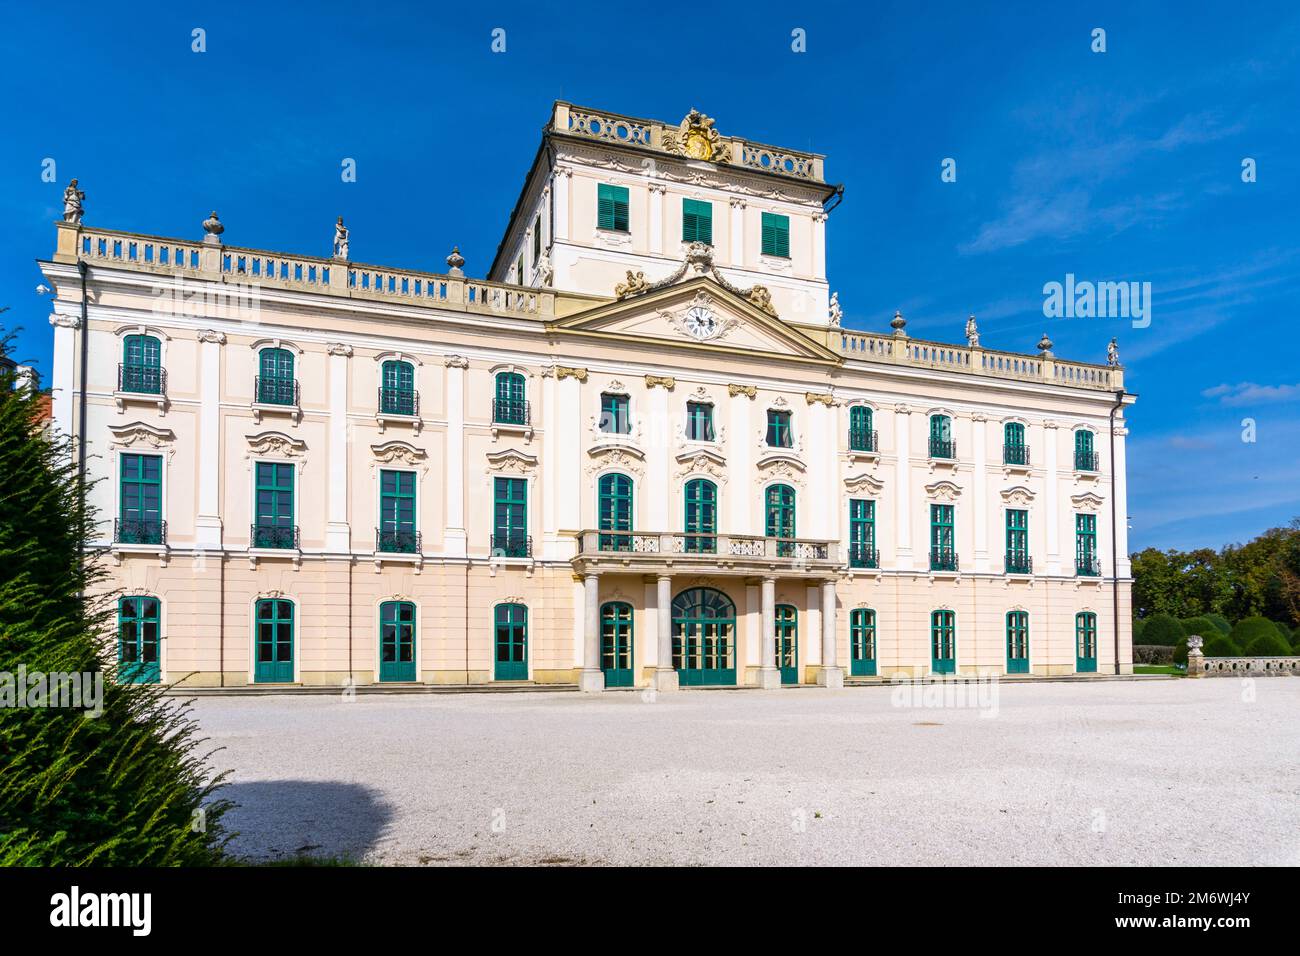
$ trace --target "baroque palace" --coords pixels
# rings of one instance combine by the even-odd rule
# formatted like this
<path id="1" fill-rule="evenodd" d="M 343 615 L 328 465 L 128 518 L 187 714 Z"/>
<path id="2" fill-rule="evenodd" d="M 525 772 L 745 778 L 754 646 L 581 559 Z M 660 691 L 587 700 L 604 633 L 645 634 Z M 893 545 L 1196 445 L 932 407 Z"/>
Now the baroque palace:
<path id="1" fill-rule="evenodd" d="M 69 185 L 54 256 L 40 265 L 55 291 L 54 427 L 79 439 L 117 615 L 121 679 L 209 686 L 538 682 L 582 687 L 826 684 L 904 676 L 1131 673 L 1130 572 L 1127 560 L 1123 373 L 1114 346 L 1105 365 L 1058 360 L 1046 335 L 1031 355 L 983 349 L 973 318 L 962 346 L 913 339 L 899 313 L 881 334 L 846 329 L 826 278 L 825 224 L 843 191 L 825 180 L 823 157 L 724 135 L 695 110 L 677 126 L 556 103 L 486 280 L 468 278 L 454 249 L 442 274 L 356 264 L 340 217 L 330 254 L 316 258 L 228 245 L 215 212 L 197 242 L 85 226 L 81 190 Z"/>

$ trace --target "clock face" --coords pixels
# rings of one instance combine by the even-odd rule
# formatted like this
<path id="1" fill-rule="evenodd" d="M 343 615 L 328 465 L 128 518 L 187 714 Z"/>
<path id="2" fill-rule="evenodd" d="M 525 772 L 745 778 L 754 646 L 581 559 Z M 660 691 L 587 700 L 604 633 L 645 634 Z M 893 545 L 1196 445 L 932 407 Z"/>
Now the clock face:
<path id="1" fill-rule="evenodd" d="M 710 310 L 702 306 L 695 306 L 688 310 L 684 317 L 684 325 L 688 333 L 695 338 L 701 340 L 709 338 L 716 334 L 718 329 L 717 320 Z"/>

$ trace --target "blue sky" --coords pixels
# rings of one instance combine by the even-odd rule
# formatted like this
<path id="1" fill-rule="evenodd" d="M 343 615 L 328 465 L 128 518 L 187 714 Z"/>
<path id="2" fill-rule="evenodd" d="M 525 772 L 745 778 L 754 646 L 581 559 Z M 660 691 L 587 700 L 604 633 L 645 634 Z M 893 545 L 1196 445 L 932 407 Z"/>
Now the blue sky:
<path id="1" fill-rule="evenodd" d="M 1300 335 L 1296 308 L 1300 286 L 1300 135 L 1300 11 L 1291 3 L 1002 4 L 977 13 L 964 4 L 745 4 L 745 14 L 665 2 L 631 16 L 615 4 L 313 4 L 310 13 L 231 1 L 225 4 L 33 5 L 8 11 L 0 43 L 0 251 L 0 300 L 7 324 L 25 326 L 16 353 L 48 370 L 52 337 L 34 260 L 51 254 L 63 187 L 72 175 L 82 180 L 89 224 L 197 239 L 208 210 L 218 209 L 232 244 L 326 255 L 336 215 L 347 217 L 355 260 L 439 271 L 452 244 L 459 244 L 473 276 L 487 269 L 554 98 L 675 122 L 692 106 L 714 116 L 721 131 L 827 154 L 827 176 L 847 189 L 828 226 L 828 269 L 851 326 L 882 331 L 898 307 L 916 336 L 959 342 L 966 314 L 976 313 L 986 347 L 1029 351 L 1046 330 L 1061 357 L 1100 361 L 1113 334 L 1140 400 L 1130 416 L 1130 515 L 1133 547 L 1219 547 L 1300 516 Z M 1152 325 L 1135 330 L 1127 319 L 1044 319 L 1042 285 L 1070 273 L 1082 279 L 1152 282 Z M 341 182 L 342 159 L 356 159 L 357 182 Z M 206 30 L 207 52 L 191 52 L 193 28 Z M 491 30 L 505 29 L 506 53 L 491 52 Z M 941 182 L 943 159 L 956 159 L 957 181 Z M 44 159 L 56 160 L 57 183 L 41 182 Z M 1241 162 L 1255 159 L 1257 182 L 1242 183 Z M 791 51 L 794 29 L 806 30 L 807 53 Z M 1091 52 L 1096 27 L 1106 30 L 1106 53 Z M 1245 418 L 1256 422 L 1256 442 L 1241 441 Z"/>

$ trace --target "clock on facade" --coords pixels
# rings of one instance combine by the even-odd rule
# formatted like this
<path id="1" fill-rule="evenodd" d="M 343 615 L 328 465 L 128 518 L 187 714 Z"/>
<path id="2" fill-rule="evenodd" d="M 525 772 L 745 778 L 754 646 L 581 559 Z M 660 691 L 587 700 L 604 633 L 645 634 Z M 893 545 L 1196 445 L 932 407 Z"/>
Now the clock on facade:
<path id="1" fill-rule="evenodd" d="M 691 336 L 699 340 L 703 340 L 713 337 L 718 332 L 718 323 L 712 312 L 706 307 L 697 305 L 689 309 L 684 316 L 683 323 L 686 330 Z"/>

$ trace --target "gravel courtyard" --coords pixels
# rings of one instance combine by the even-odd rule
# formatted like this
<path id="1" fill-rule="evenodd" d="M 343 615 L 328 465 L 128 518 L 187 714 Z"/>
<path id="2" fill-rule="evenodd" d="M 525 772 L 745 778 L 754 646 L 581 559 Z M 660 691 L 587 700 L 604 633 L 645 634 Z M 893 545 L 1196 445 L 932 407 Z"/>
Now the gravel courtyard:
<path id="1" fill-rule="evenodd" d="M 1300 679 L 1001 684 L 995 707 L 921 707 L 891 687 L 683 692 L 654 698 L 635 692 L 364 696 L 204 697 L 193 704 L 218 768 L 233 770 L 225 795 L 240 805 L 226 820 L 240 834 L 231 849 L 247 857 L 340 854 L 374 864 L 938 864 L 1297 865 L 1300 852 Z"/>

